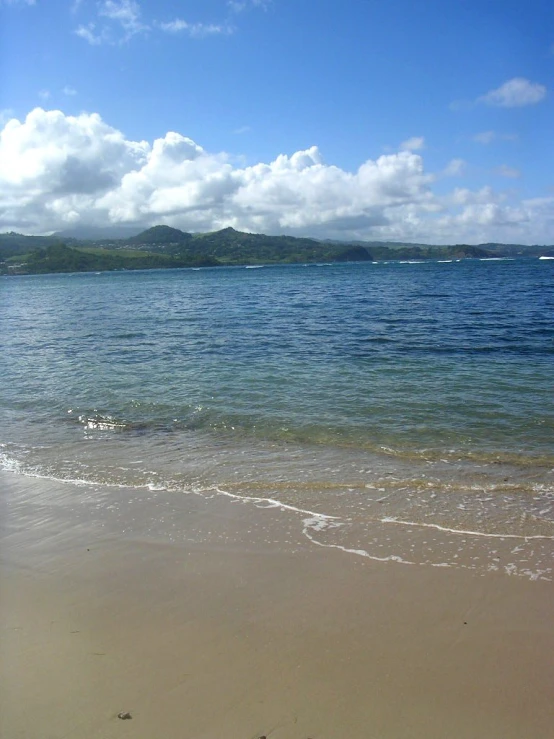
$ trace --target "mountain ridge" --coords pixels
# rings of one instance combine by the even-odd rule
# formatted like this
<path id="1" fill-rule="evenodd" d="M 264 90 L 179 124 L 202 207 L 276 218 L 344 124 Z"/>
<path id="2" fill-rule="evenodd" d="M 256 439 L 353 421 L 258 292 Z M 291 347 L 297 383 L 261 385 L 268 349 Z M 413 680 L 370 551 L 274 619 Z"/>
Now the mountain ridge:
<path id="1" fill-rule="evenodd" d="M 124 269 L 171 268 L 175 267 L 263 264 L 281 264 L 412 259 L 453 259 L 526 256 L 554 256 L 554 246 L 532 246 L 491 243 L 477 246 L 465 244 L 438 245 L 416 244 L 409 242 L 382 242 L 318 240 L 313 238 L 282 235 L 276 236 L 238 231 L 231 226 L 214 232 L 192 234 L 160 223 L 124 239 L 77 239 L 73 237 L 62 239 L 55 235 L 45 236 L 28 236 L 13 232 L 0 234 L 0 272 L 5 274 L 53 271 L 74 271 Z"/>

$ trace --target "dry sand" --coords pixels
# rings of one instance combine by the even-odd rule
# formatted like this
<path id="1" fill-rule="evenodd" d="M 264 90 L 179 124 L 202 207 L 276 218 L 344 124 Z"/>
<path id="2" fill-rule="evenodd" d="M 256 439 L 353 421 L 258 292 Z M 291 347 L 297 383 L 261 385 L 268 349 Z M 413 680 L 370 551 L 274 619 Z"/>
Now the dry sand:
<path id="1" fill-rule="evenodd" d="M 226 499 L 122 489 L 102 489 L 21 477 L 0 472 L 1 525 L 1 571 L 0 734 L 3 739 L 254 739 L 262 735 L 277 739 L 550 739 L 554 734 L 554 585 L 495 573 L 484 576 L 460 570 L 380 563 L 311 544 L 302 534 L 299 516 L 289 511 L 265 510 Z M 132 720 L 117 719 L 120 711 L 130 711 Z"/>

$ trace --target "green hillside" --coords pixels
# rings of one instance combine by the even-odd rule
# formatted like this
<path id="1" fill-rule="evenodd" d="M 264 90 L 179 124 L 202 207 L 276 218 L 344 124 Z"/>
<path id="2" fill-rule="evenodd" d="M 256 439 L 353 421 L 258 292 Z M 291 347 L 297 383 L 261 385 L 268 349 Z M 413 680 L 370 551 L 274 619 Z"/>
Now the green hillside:
<path id="1" fill-rule="evenodd" d="M 282 264 L 414 259 L 458 259 L 497 256 L 529 256 L 552 255 L 554 247 L 490 244 L 475 246 L 463 244 L 440 246 L 408 243 L 319 241 L 314 239 L 246 233 L 229 227 L 215 232 L 192 234 L 164 225 L 157 225 L 130 238 L 95 240 L 60 239 L 55 236 L 27 236 L 15 233 L 0 234 L 0 274 L 26 274 L 58 272 L 124 270 L 230 265 Z"/>
<path id="2" fill-rule="evenodd" d="M 157 245 L 180 244 L 189 242 L 192 237 L 190 234 L 168 226 L 160 225 L 148 229 L 135 236 L 131 237 L 126 240 L 128 244 Z"/>
<path id="3" fill-rule="evenodd" d="M 208 257 L 198 257 L 182 258 L 170 255 L 121 250 L 112 250 L 91 247 L 73 248 L 61 243 L 57 243 L 34 251 L 21 257 L 13 257 L 0 266 L 0 273 L 9 274 L 35 274 L 77 272 L 126 270 L 217 266 L 218 262 Z"/>

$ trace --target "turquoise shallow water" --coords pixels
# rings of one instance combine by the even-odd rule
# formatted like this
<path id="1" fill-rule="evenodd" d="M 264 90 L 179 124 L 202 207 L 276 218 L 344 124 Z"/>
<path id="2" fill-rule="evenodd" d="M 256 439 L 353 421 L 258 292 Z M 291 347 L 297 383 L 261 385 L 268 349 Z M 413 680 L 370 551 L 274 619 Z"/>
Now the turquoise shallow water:
<path id="1" fill-rule="evenodd" d="M 368 520 L 394 519 L 396 527 L 408 523 L 501 536 L 552 536 L 554 445 L 554 260 L 521 260 L 360 264 L 107 273 L 1 278 L 0 283 L 1 386 L 0 401 L 0 449 L 4 466 L 24 473 L 114 485 L 143 485 L 183 492 L 219 489 L 241 496 L 277 499 L 290 505 L 348 518 L 350 536 Z"/>

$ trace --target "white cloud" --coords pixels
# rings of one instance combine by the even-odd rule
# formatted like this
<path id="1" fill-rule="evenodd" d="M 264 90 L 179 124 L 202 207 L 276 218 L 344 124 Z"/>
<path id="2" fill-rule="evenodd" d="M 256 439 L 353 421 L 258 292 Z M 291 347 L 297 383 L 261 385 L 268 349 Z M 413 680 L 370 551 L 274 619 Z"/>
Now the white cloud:
<path id="1" fill-rule="evenodd" d="M 211 35 L 229 34 L 233 33 L 234 28 L 227 24 L 190 23 L 181 19 L 176 19 L 169 22 L 161 22 L 157 24 L 161 30 L 170 33 L 176 33 L 185 32 L 188 36 L 200 38 Z"/>
<path id="2" fill-rule="evenodd" d="M 426 172 L 421 154 L 403 150 L 363 162 L 353 173 L 325 162 L 317 146 L 245 167 L 224 153 L 210 153 L 181 133 L 171 132 L 153 142 L 131 141 L 95 114 L 70 115 L 36 108 L 22 121 L 11 119 L 0 133 L 0 229 L 39 233 L 63 228 L 68 223 L 92 224 L 125 223 L 145 227 L 161 222 L 191 231 L 207 231 L 229 226 L 248 231 L 349 239 L 398 239 L 436 243 L 499 241 L 545 242 L 551 240 L 554 198 L 512 203 L 513 195 L 498 193 L 488 187 L 475 192 L 464 188 L 439 196 L 432 191 L 436 176 Z M 461 160 L 455 160 L 451 170 L 462 170 Z"/>
<path id="3" fill-rule="evenodd" d="M 191 24 L 183 20 L 179 19 L 174 20 L 169 22 L 161 22 L 158 24 L 160 29 L 167 32 L 173 33 L 177 33 L 183 30 L 187 30 Z"/>
<path id="4" fill-rule="evenodd" d="M 498 88 L 487 93 L 479 98 L 478 101 L 492 106 L 503 107 L 521 107 L 538 103 L 546 97 L 547 91 L 546 87 L 541 84 L 531 82 L 523 77 L 516 77 L 506 82 Z"/>
<path id="5" fill-rule="evenodd" d="M 423 149 L 425 145 L 424 137 L 412 137 L 400 143 L 400 150 L 405 151 L 415 151 Z"/>
<path id="6" fill-rule="evenodd" d="M 122 40 L 127 40 L 137 33 L 148 30 L 148 26 L 141 22 L 141 8 L 136 0 L 102 0 L 99 9 L 99 15 L 104 17 L 115 23 L 120 25 L 124 35 Z"/>
<path id="7" fill-rule="evenodd" d="M 67 214 L 76 211 L 82 214 L 89 213 L 99 195 L 117 185 L 123 175 L 134 167 L 140 167 L 145 160 L 148 145 L 143 142 L 127 142 L 121 133 L 103 123 L 100 116 L 84 114 L 76 117 L 67 117 L 59 111 L 47 111 L 37 108 L 29 114 L 23 123 L 16 119 L 9 120 L 0 134 L 0 209 L 4 214 L 1 220 L 11 219 L 22 225 L 33 224 L 41 230 L 43 225 L 48 229 L 51 224 L 64 223 Z"/>
<path id="8" fill-rule="evenodd" d="M 473 100 L 456 100 L 450 103 L 449 108 L 453 111 L 465 111 L 470 110 L 479 104 L 485 104 L 490 106 L 507 108 L 522 107 L 539 103 L 547 96 L 547 88 L 539 83 L 534 83 L 522 77 L 516 77 L 506 82 L 499 87 Z M 486 138 L 486 134 L 494 132 L 484 132 L 476 136 L 485 136 L 485 140 L 480 143 L 491 143 Z"/>
<path id="9" fill-rule="evenodd" d="M 62 89 L 62 93 L 67 96 L 73 96 L 77 95 L 77 91 L 72 87 L 68 85 L 67 85 Z"/>
<path id="10" fill-rule="evenodd" d="M 136 0 L 96 0 L 92 19 L 79 25 L 73 32 L 91 45 L 121 44 L 138 35 L 144 35 L 148 32 L 156 30 L 164 33 L 177 34 L 181 33 L 196 39 L 212 36 L 223 36 L 233 34 L 236 28 L 230 17 L 234 20 L 239 13 L 248 9 L 258 8 L 267 9 L 271 0 L 235 0 L 226 3 L 229 10 L 227 19 L 220 22 L 190 22 L 179 17 L 167 21 L 163 21 L 152 18 L 144 21 L 141 4 Z M 72 8 L 73 14 L 78 10 L 82 0 L 74 0 Z"/>
<path id="11" fill-rule="evenodd" d="M 124 43 L 138 34 L 149 31 L 149 25 L 142 21 L 141 5 L 135 0 L 98 0 L 96 7 L 97 16 L 95 20 L 78 26 L 74 33 L 92 45 L 113 44 Z M 73 5 L 73 12 L 77 12 L 79 5 Z"/>
<path id="12" fill-rule="evenodd" d="M 108 43 L 110 39 L 109 30 L 105 27 L 101 28 L 97 33 L 97 25 L 93 22 L 86 25 L 79 25 L 75 31 L 76 35 L 82 38 L 92 45 L 100 45 L 104 43 Z"/>
<path id="13" fill-rule="evenodd" d="M 466 188 L 457 188 L 446 198 L 449 204 L 457 206 L 463 206 L 479 204 L 480 205 L 487 205 L 492 203 L 496 204 L 502 201 L 503 197 L 496 195 L 490 186 L 485 186 L 479 190 L 473 191 Z"/>
<path id="14" fill-rule="evenodd" d="M 521 172 L 517 169 L 504 164 L 497 167 L 494 171 L 494 173 L 500 176 L 508 178 L 517 178 L 521 177 Z"/>
<path id="15" fill-rule="evenodd" d="M 488 203 L 486 204 L 475 204 L 467 206 L 456 219 L 460 223 L 465 223 L 481 227 L 486 226 L 494 226 L 513 227 L 528 223 L 530 217 L 523 208 L 504 206 L 494 203 Z"/>
<path id="16" fill-rule="evenodd" d="M 133 29 L 141 25 L 139 20 L 141 12 L 139 4 L 134 0 L 101 0 L 99 8 L 99 15 L 101 15 L 121 23 L 124 27 Z"/>
<path id="17" fill-rule="evenodd" d="M 42 99 L 40 100 L 47 101 L 51 96 L 51 94 L 49 90 L 45 89 L 39 91 L 38 96 Z"/>

